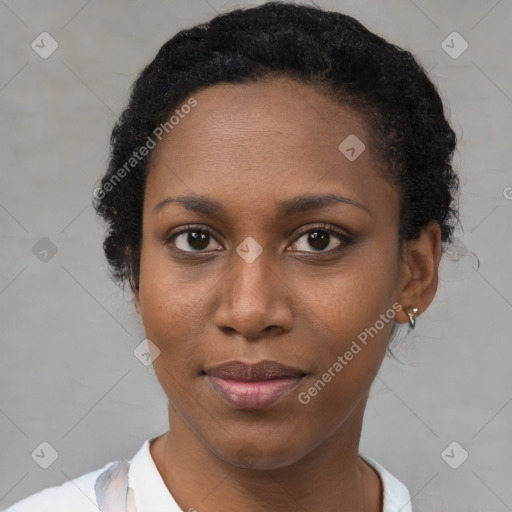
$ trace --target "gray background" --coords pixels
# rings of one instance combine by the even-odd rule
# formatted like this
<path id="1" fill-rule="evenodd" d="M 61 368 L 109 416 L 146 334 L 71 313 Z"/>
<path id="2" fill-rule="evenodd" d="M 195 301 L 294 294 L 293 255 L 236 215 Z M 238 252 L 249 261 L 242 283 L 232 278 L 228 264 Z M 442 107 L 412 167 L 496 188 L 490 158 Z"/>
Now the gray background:
<path id="1" fill-rule="evenodd" d="M 101 248 L 103 227 L 91 208 L 92 191 L 105 168 L 110 130 L 127 99 L 128 89 L 138 72 L 177 30 L 202 22 L 231 7 L 255 5 L 263 2 L 98 0 L 48 1 L 0 0 L 0 110 L 1 114 L 0 235 L 1 386 L 0 391 L 0 509 L 30 494 L 103 466 L 109 461 L 134 455 L 144 440 L 164 432 L 167 427 L 166 401 L 150 367 L 143 366 L 132 353 L 145 336 L 128 293 L 124 294 L 109 281 Z M 511 337 L 512 275 L 510 271 L 512 202 L 509 138 L 512 131 L 512 79 L 510 66 L 512 1 L 438 0 L 335 1 L 317 0 L 319 6 L 352 14 L 375 32 L 414 52 L 440 90 L 460 142 L 455 162 L 462 176 L 461 216 L 465 230 L 458 233 L 457 264 L 446 258 L 442 265 L 442 278 L 434 304 L 419 320 L 415 334 L 405 340 L 397 354 L 405 365 L 387 359 L 372 389 L 362 434 L 361 450 L 376 459 L 410 488 L 414 511 L 440 510 L 501 512 L 512 509 L 512 415 Z M 42 31 L 50 32 L 60 46 L 48 59 L 42 59 L 29 45 Z M 38 466 L 30 455 L 45 440 L 57 450 L 59 457 L 46 471 Z M 470 44 L 459 58 L 449 57 L 440 44 L 455 30 Z M 46 263 L 34 255 L 33 246 L 46 236 L 58 250 Z M 440 455 L 453 440 L 460 444 L 450 454 L 456 461 L 466 449 L 470 457 L 455 470 Z M 476 253 L 481 267 L 475 272 Z"/>

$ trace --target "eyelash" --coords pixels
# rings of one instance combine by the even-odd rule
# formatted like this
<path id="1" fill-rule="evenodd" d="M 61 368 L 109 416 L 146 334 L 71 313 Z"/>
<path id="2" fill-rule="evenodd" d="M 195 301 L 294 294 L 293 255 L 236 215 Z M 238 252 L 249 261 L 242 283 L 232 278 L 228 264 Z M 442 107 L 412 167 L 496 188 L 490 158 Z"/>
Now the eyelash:
<path id="1" fill-rule="evenodd" d="M 317 254 L 321 255 L 326 254 L 335 254 L 343 250 L 354 242 L 353 238 L 331 225 L 327 224 L 320 224 L 320 225 L 306 228 L 300 231 L 292 243 L 294 243 L 300 239 L 303 235 L 308 233 L 322 231 L 334 236 L 340 243 L 340 244 L 337 248 L 326 251 L 297 251 L 307 254 Z M 182 234 L 192 231 L 199 231 L 207 234 L 211 237 L 216 240 L 215 236 L 210 229 L 204 227 L 200 227 L 196 225 L 188 225 L 179 231 L 180 232 L 173 233 L 164 240 L 164 245 L 169 246 L 173 244 L 173 239 Z M 196 255 L 207 254 L 218 251 L 184 251 L 177 248 L 172 248 L 175 250 L 186 255 Z"/>

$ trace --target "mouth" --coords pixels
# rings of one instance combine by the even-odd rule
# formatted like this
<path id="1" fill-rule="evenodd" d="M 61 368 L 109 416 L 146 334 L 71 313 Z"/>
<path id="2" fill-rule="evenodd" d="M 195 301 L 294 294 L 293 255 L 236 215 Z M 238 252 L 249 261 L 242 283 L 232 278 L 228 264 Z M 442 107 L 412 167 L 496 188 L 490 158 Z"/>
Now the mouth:
<path id="1" fill-rule="evenodd" d="M 216 393 L 228 404 L 238 409 L 246 409 L 250 410 L 268 408 L 289 394 L 297 387 L 306 373 L 296 368 L 284 365 L 275 361 L 264 361 L 254 364 L 249 364 L 239 361 L 230 362 L 209 368 L 204 371 L 208 381 Z"/>

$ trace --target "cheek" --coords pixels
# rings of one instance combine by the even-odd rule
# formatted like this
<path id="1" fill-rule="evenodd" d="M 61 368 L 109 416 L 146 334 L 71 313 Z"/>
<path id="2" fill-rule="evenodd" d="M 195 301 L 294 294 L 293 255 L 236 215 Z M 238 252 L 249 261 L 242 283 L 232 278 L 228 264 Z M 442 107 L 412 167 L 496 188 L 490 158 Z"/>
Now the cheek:
<path id="1" fill-rule="evenodd" d="M 191 279 L 186 270 L 172 261 L 167 248 L 161 241 L 145 235 L 143 238 L 140 267 L 140 280 L 139 299 L 141 316 L 148 335 L 152 332 L 158 333 L 160 337 L 168 330 L 173 329 L 168 334 L 172 334 L 174 326 L 178 328 L 186 318 L 189 311 L 193 311 L 195 306 L 199 303 L 202 296 L 201 291 L 207 284 L 197 279 Z M 164 335 L 162 341 L 166 340 Z"/>
<path id="2" fill-rule="evenodd" d="M 198 303 L 201 295 L 198 291 L 190 290 L 187 285 L 171 279 L 169 275 L 159 270 L 157 266 L 151 266 L 143 273 L 141 264 L 140 296 L 140 311 L 146 335 L 159 349 L 159 355 L 153 362 L 153 370 L 170 403 L 181 409 L 185 409 L 189 382 L 197 377 L 200 369 L 197 365 L 197 355 L 205 335 L 200 333 L 204 328 L 199 314 L 200 310 Z"/>
<path id="3" fill-rule="evenodd" d="M 190 318 L 200 313 L 200 304 L 204 291 L 205 284 L 195 281 L 187 281 L 182 273 L 172 267 L 171 259 L 166 257 L 165 249 L 144 240 L 141 256 L 139 298 L 139 310 L 147 338 L 157 345 L 161 351 L 161 355 L 155 362 L 155 370 L 165 361 L 166 368 L 171 361 L 187 362 L 186 354 L 193 351 L 200 338 L 191 331 L 191 327 L 199 331 L 201 323 L 197 317 L 193 323 Z"/>
<path id="4" fill-rule="evenodd" d="M 368 390 L 383 360 L 394 321 L 398 288 L 399 264 L 396 247 L 393 243 L 372 243 L 353 254 L 339 270 L 309 283 L 307 301 L 315 315 L 315 324 L 321 327 L 323 333 L 322 350 L 315 353 L 317 378 L 321 378 L 324 372 L 330 391 L 324 395 L 327 401 L 339 402 L 344 396 L 357 395 Z M 326 397 L 332 392 L 333 396 Z"/>
<path id="5" fill-rule="evenodd" d="M 345 272 L 329 280 L 331 292 L 328 299 L 310 298 L 312 304 L 316 304 L 316 310 L 324 336 L 321 342 L 322 350 L 309 350 L 315 361 L 315 372 L 308 379 L 297 398 L 302 408 L 300 416 L 309 421 L 312 428 L 321 432 L 327 436 L 341 426 L 360 401 L 369 391 L 385 355 L 388 341 L 394 323 L 394 281 L 393 266 L 389 261 L 385 272 L 372 257 L 368 256 L 360 265 L 347 266 Z"/>
<path id="6" fill-rule="evenodd" d="M 395 241 L 377 240 L 359 247 L 348 256 L 338 268 L 332 272 L 316 274 L 304 288 L 308 290 L 304 298 L 322 321 L 322 323 L 329 326 L 331 333 L 339 334 L 341 339 L 346 341 L 357 337 L 359 333 L 372 326 L 380 319 L 382 314 L 387 314 L 385 329 L 379 321 L 378 327 L 382 335 L 388 334 L 392 326 L 390 318 L 394 313 L 392 306 L 398 294 L 399 274 L 399 261 Z"/>

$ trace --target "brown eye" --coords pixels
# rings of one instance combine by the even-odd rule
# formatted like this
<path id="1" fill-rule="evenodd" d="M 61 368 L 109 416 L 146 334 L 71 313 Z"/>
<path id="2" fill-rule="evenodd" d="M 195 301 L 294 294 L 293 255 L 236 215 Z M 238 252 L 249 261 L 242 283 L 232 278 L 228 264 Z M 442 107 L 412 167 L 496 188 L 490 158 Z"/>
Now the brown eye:
<path id="1" fill-rule="evenodd" d="M 321 251 L 328 247 L 331 235 L 324 231 L 316 231 L 308 234 L 308 244 L 316 250 Z"/>
<path id="2" fill-rule="evenodd" d="M 334 252 L 350 244 L 351 240 L 349 236 L 333 228 L 327 227 L 317 227 L 303 232 L 293 244 L 293 250 L 312 253 L 318 252 L 325 253 Z"/>
<path id="3" fill-rule="evenodd" d="M 195 228 L 196 229 L 187 229 L 173 235 L 165 243 L 174 245 L 178 249 L 184 252 L 194 252 L 205 251 L 213 240 L 215 240 L 208 230 Z M 214 248 L 210 248 L 210 250 L 215 250 Z"/>

